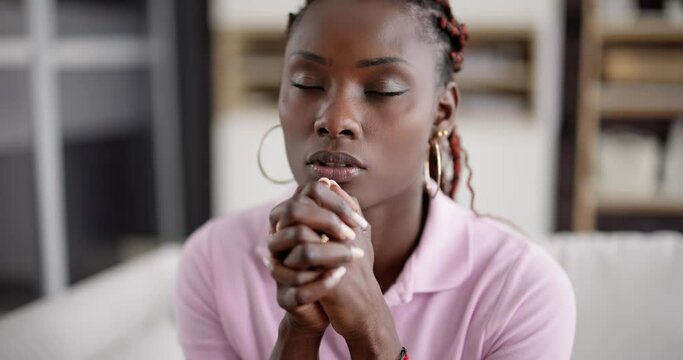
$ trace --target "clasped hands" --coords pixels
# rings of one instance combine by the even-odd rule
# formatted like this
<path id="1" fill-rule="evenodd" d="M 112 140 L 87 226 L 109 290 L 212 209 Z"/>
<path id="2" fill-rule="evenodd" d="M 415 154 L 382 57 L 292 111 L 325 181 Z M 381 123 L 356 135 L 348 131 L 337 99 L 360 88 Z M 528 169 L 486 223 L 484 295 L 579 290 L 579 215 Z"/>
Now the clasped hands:
<path id="1" fill-rule="evenodd" d="M 365 354 L 377 354 L 369 358 L 380 358 L 382 353 L 394 354 L 385 358 L 392 358 L 400 346 L 391 314 L 373 272 L 374 252 L 371 240 L 371 226 L 364 218 L 358 201 L 347 193 L 333 180 L 323 178 L 316 182 L 300 186 L 291 198 L 276 206 L 270 213 L 270 225 L 269 256 L 264 257 L 264 261 L 277 285 L 277 299 L 279 306 L 287 311 L 284 320 L 294 331 L 321 336 L 329 325 L 346 340 L 353 357 L 355 350 Z"/>

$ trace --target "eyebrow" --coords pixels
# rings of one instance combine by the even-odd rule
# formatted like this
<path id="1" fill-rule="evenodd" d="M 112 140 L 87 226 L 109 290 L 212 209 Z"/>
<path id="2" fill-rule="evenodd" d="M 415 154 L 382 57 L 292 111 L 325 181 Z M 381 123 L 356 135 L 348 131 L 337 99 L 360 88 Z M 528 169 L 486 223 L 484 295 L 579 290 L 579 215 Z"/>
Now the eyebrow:
<path id="1" fill-rule="evenodd" d="M 395 63 L 407 63 L 407 61 L 401 58 L 397 57 L 380 57 L 378 58 L 366 59 L 358 61 L 356 64 L 356 67 L 361 68 L 375 66 L 385 65 Z"/>
<path id="2" fill-rule="evenodd" d="M 407 61 L 399 57 L 377 57 L 379 58 L 364 59 L 356 62 L 356 67 L 361 68 L 391 64 L 396 63 L 403 63 L 407 64 Z M 309 51 L 303 50 L 297 50 L 289 56 L 299 56 L 306 60 L 322 65 L 327 65 L 330 63 L 327 59 L 322 56 Z"/>
<path id="3" fill-rule="evenodd" d="M 299 56 L 305 59 L 306 60 L 323 65 L 328 65 L 328 60 L 325 58 L 317 54 L 304 50 L 298 50 L 291 54 L 290 57 L 293 56 Z"/>

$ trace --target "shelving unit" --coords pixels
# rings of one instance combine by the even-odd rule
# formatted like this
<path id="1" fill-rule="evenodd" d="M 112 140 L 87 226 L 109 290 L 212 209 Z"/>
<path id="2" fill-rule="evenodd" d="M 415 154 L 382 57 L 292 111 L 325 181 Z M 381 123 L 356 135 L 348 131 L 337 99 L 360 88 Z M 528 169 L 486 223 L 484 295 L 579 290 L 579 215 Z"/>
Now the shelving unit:
<path id="1" fill-rule="evenodd" d="M 590 231 L 598 229 L 597 219 L 601 215 L 677 216 L 683 218 L 683 200 L 657 195 L 651 198 L 615 198 L 598 192 L 596 184 L 597 152 L 602 134 L 601 127 L 606 121 L 636 124 L 649 120 L 672 120 L 683 115 L 683 24 L 672 22 L 663 18 L 647 17 L 633 21 L 620 23 L 609 23 L 602 20 L 594 0 L 584 0 L 579 85 L 579 103 L 576 146 L 576 166 L 574 184 L 573 229 L 579 231 Z"/>
<path id="2" fill-rule="evenodd" d="M 532 28 L 479 26 L 469 24 L 471 36 L 466 55 L 468 59 L 463 71 L 456 77 L 464 97 L 470 98 L 480 96 L 499 99 L 504 102 L 515 104 L 518 114 L 505 114 L 514 118 L 531 118 L 534 111 L 535 34 Z M 225 30 L 217 32 L 214 36 L 216 87 L 214 92 L 217 96 L 215 112 L 219 113 L 235 107 L 275 106 L 279 90 L 281 72 L 285 41 L 283 29 L 263 28 L 259 29 Z M 463 109 L 464 114 L 471 113 L 477 109 Z"/>

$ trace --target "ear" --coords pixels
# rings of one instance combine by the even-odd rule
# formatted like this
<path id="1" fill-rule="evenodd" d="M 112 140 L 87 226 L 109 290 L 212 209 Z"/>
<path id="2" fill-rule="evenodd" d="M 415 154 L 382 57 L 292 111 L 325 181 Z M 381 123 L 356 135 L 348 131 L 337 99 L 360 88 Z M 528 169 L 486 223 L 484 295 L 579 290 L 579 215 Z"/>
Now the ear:
<path id="1" fill-rule="evenodd" d="M 450 133 L 455 126 L 456 114 L 460 101 L 460 91 L 455 81 L 449 81 L 441 90 L 438 100 L 436 117 L 433 126 L 434 124 L 435 133 L 441 130 L 446 130 Z"/>

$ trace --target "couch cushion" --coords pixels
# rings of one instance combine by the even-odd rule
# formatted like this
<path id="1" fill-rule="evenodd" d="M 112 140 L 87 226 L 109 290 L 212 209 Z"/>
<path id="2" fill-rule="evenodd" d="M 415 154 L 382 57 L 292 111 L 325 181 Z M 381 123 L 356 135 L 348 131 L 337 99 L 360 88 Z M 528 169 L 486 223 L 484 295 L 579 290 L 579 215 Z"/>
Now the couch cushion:
<path id="1" fill-rule="evenodd" d="M 173 321 L 173 288 L 179 250 L 177 246 L 166 246 L 130 262 L 123 264 L 74 286 L 63 294 L 36 302 L 11 313 L 0 320 L 0 353 L 3 359 L 63 359 L 76 360 L 95 359 L 114 344 L 121 344 L 148 325 Z"/>
<path id="2" fill-rule="evenodd" d="M 563 234 L 555 236 L 546 246 L 568 273 L 576 293 L 577 305 L 577 330 L 573 358 L 582 360 L 627 359 L 683 359 L 683 285 L 683 237 L 680 233 L 664 232 L 651 234 L 627 233 L 595 234 L 587 235 Z"/>
<path id="3" fill-rule="evenodd" d="M 92 358 L 93 360 L 183 360 L 183 355 L 182 350 L 177 340 L 175 324 L 170 318 L 160 317 L 129 334 L 123 339 L 117 343 L 113 344 L 99 354 Z"/>

